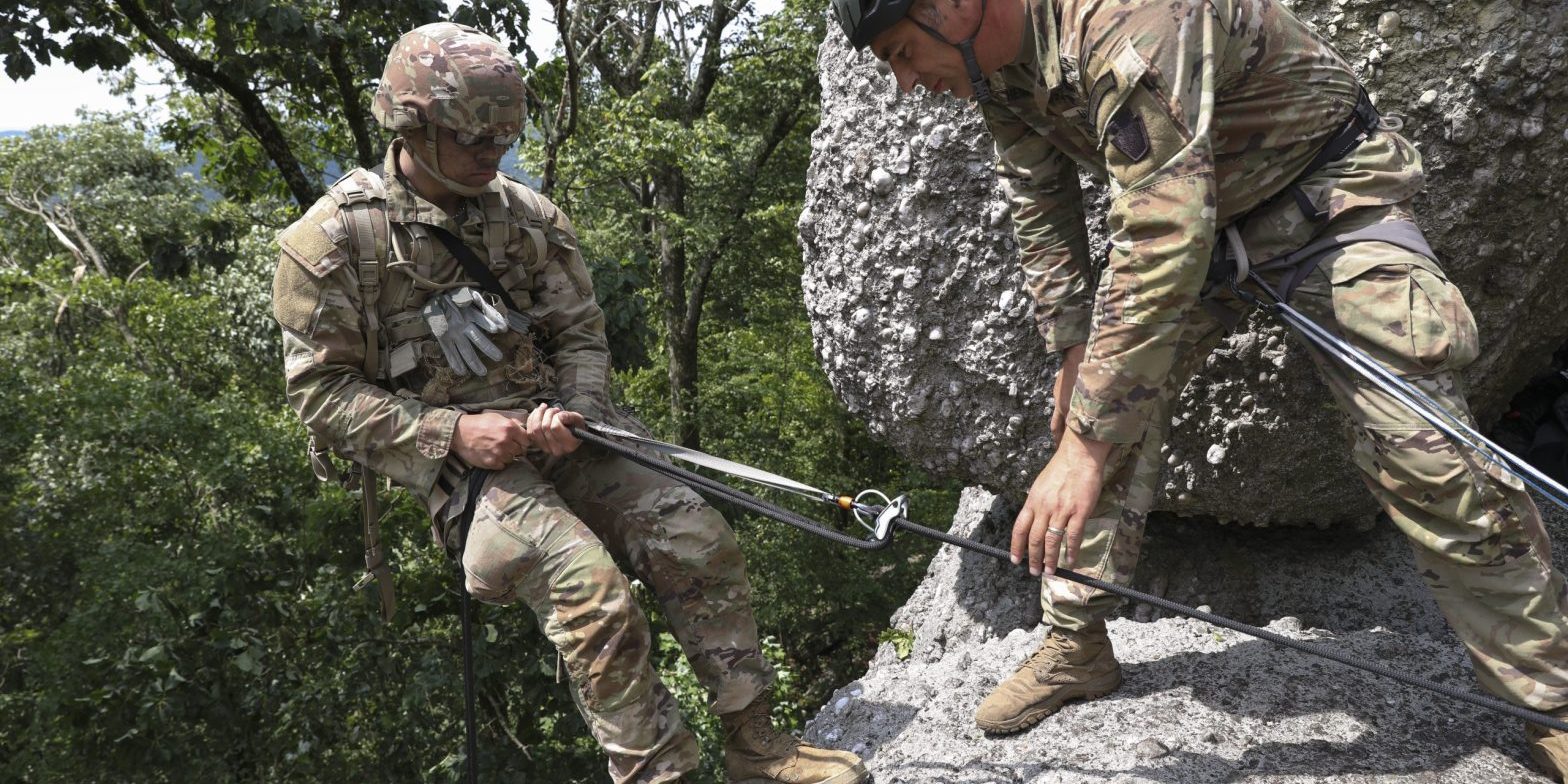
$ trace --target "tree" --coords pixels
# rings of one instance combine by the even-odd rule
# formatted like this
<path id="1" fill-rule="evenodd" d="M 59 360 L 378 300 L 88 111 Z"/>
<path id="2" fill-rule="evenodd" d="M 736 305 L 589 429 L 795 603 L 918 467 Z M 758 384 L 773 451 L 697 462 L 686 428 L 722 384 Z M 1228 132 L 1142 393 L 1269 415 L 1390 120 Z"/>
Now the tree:
<path id="1" fill-rule="evenodd" d="M 815 46 L 824 32 L 823 14 L 814 3 L 791 1 L 777 14 L 758 20 L 744 0 L 703 5 L 666 0 L 635 3 L 595 2 L 555 6 L 563 56 L 543 69 L 536 82 L 555 110 L 543 112 L 553 122 L 526 149 L 554 198 L 601 229 L 592 235 L 600 254 L 648 260 L 656 287 L 676 439 L 689 446 L 700 446 L 702 417 L 698 393 L 701 326 L 716 270 L 741 265 L 757 244 L 747 241 L 759 222 L 778 221 L 777 207 L 798 200 L 806 136 L 816 114 Z"/>
<path id="2" fill-rule="evenodd" d="M 291 197 L 302 210 L 320 196 L 322 178 L 329 167 L 348 160 L 367 167 L 380 163 L 384 140 L 369 113 L 369 101 L 391 43 L 410 28 L 448 16 L 440 0 L 314 0 L 284 3 L 260 0 L 92 0 L 78 3 L 25 2 L 0 12 L 0 49 L 9 78 L 25 79 L 40 65 L 62 59 L 79 68 L 123 69 L 138 54 L 166 65 L 166 81 L 186 96 L 170 101 L 170 118 L 161 130 L 184 154 L 204 156 L 209 177 L 230 196 L 247 200 L 263 195 Z M 519 41 L 526 36 L 527 6 L 502 0 L 478 0 L 461 6 L 453 17 Z"/>

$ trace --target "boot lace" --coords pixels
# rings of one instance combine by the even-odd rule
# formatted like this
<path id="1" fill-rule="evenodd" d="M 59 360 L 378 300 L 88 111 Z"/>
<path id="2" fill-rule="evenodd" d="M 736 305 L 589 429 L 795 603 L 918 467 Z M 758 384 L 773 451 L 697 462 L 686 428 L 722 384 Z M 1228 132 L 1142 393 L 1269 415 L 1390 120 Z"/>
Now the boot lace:
<path id="1" fill-rule="evenodd" d="M 1072 636 L 1053 630 L 1042 642 L 1040 646 L 1020 668 L 1036 672 L 1044 672 L 1068 661 L 1071 654 L 1078 649 L 1079 644 Z"/>

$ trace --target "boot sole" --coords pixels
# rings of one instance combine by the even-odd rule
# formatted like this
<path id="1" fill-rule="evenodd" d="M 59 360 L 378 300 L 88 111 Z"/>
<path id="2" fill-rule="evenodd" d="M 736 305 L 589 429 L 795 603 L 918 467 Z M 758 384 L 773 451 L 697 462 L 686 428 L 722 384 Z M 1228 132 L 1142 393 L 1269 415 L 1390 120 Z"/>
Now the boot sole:
<path id="1" fill-rule="evenodd" d="M 987 733 L 1000 735 L 1013 734 L 1029 729 L 1045 718 L 1061 709 L 1065 703 L 1076 700 L 1087 701 L 1100 698 L 1113 692 L 1122 685 L 1122 677 L 1119 669 L 1107 677 L 1088 682 L 1076 688 L 1059 691 L 1051 698 L 1022 712 L 1012 720 L 1001 722 L 987 722 L 976 719 L 977 726 Z"/>
<path id="2" fill-rule="evenodd" d="M 869 773 L 863 764 L 858 763 L 833 777 L 812 784 L 864 784 L 870 781 Z M 778 779 L 772 778 L 749 778 L 732 782 L 729 784 L 788 784 Z"/>

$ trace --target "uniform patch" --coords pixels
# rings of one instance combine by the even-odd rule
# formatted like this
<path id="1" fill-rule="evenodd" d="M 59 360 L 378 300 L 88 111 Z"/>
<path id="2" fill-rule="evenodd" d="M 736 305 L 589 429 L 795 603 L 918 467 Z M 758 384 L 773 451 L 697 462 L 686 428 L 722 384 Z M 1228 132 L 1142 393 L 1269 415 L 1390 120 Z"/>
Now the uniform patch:
<path id="1" fill-rule="evenodd" d="M 1127 107 L 1123 107 L 1112 117 L 1107 126 L 1107 131 L 1113 145 L 1133 163 L 1141 162 L 1150 153 L 1150 144 L 1145 124 L 1141 116 Z"/>

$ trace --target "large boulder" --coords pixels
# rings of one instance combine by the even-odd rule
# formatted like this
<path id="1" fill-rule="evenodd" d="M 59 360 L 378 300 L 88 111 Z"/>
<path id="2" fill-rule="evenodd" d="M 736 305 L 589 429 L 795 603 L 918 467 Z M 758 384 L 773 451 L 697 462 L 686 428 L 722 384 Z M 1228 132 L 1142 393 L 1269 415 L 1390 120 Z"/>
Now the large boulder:
<path id="1" fill-rule="evenodd" d="M 1010 219 L 993 174 L 993 146 L 974 107 L 944 96 L 898 95 L 891 78 L 868 53 L 852 52 L 835 30 L 821 47 L 822 111 L 799 230 L 807 267 L 803 283 L 820 360 L 841 399 L 880 437 L 931 472 L 1020 498 L 1054 447 L 1047 427 L 1055 364 L 1045 355 L 1019 275 Z M 1399 115 L 1425 157 L 1430 186 L 1417 204 L 1430 240 L 1469 299 L 1483 332 L 1483 356 L 1466 372 L 1478 417 L 1488 422 L 1564 340 L 1568 299 L 1568 232 L 1563 218 L 1568 199 L 1568 4 L 1554 0 L 1443 3 L 1309 0 L 1292 4 L 1356 64 L 1385 113 Z M 1360 485 L 1345 454 L 1343 424 L 1297 341 L 1272 321 L 1256 315 L 1210 359 L 1177 408 L 1158 509 L 1249 523 L 1325 524 L 1366 515 L 1375 508 L 1365 493 L 1338 493 L 1335 488 Z M 1104 241 L 1099 196 L 1091 195 L 1092 248 Z"/>
<path id="2" fill-rule="evenodd" d="M 807 727 L 807 740 L 860 752 L 880 784 L 1066 784 L 1070 782 L 1336 782 L 1403 781 L 1436 784 L 1545 784 L 1526 758 L 1521 722 L 1198 621 L 1127 606 L 1108 626 L 1125 674 L 1124 687 L 1106 698 L 1068 706 L 1032 729 L 1011 737 L 986 737 L 971 719 L 980 701 L 1036 648 L 1042 636 L 1037 582 L 996 560 L 945 545 L 932 560 L 925 580 L 892 620 L 895 641 L 881 645 L 864 676 L 837 691 Z M 1225 528 L 1190 524 L 1152 528 L 1135 587 L 1353 655 L 1460 689 L 1475 690 L 1470 663 L 1416 575 L 1409 547 L 1390 524 L 1364 529 L 1355 537 L 1302 529 Z M 1013 507 L 987 491 L 970 487 L 962 499 L 951 531 L 1005 548 Z M 1560 514 L 1548 522 L 1559 543 L 1565 533 Z"/>

